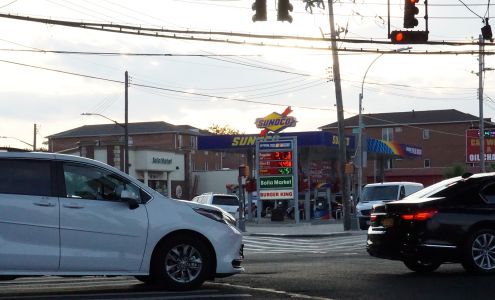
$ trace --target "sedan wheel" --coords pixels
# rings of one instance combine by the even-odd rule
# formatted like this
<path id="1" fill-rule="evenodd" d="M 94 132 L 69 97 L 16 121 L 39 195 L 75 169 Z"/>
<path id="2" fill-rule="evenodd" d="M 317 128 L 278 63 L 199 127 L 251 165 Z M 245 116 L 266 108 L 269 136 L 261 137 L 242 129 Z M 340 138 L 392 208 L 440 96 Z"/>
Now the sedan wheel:
<path id="1" fill-rule="evenodd" d="M 490 273 L 495 272 L 495 231 L 491 230 L 481 230 L 472 234 L 468 240 L 465 250 L 465 255 L 463 265 L 466 270 L 471 272 L 478 273 Z"/>
<path id="2" fill-rule="evenodd" d="M 203 283 L 212 271 L 211 264 L 211 254 L 205 244 L 198 239 L 187 236 L 175 237 L 162 244 L 158 250 L 156 259 L 152 268 L 152 276 L 155 282 L 162 282 L 167 288 L 175 290 L 185 290 L 197 288 Z"/>
<path id="3" fill-rule="evenodd" d="M 408 259 L 404 261 L 404 264 L 411 270 L 420 273 L 429 273 L 434 271 L 440 267 L 441 263 L 433 261 L 428 261 L 417 259 Z"/>

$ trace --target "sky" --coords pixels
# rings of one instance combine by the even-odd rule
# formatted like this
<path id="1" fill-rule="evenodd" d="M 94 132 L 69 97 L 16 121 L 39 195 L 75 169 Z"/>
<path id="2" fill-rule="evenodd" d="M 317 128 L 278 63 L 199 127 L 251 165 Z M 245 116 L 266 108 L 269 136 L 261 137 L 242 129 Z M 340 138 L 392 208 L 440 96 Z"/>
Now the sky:
<path id="1" fill-rule="evenodd" d="M 129 96 L 129 122 L 162 121 L 177 125 L 190 125 L 204 130 L 214 124 L 233 128 L 245 133 L 256 133 L 255 119 L 292 107 L 297 126 L 286 131 L 313 131 L 337 120 L 331 51 L 310 48 L 328 48 L 330 43 L 215 35 L 186 34 L 190 38 L 204 37 L 226 41 L 246 42 L 241 44 L 125 34 L 0 18 L 0 137 L 0 146 L 24 148 L 33 143 L 34 123 L 38 126 L 37 145 L 47 136 L 85 125 L 110 123 L 100 116 L 83 116 L 82 113 L 98 113 L 118 122 L 124 122 L 124 72 L 128 71 L 130 77 Z M 358 49 L 389 51 L 400 49 L 405 45 L 339 43 L 339 58 L 345 118 L 358 114 L 358 98 L 363 83 L 363 114 L 419 110 L 455 109 L 478 116 L 478 54 L 433 55 L 404 53 L 383 55 L 374 62 L 364 80 L 365 71 L 380 54 L 348 51 Z M 139 0 L 0 0 L 0 13 L 57 20 L 138 26 L 174 30 L 214 31 L 278 36 L 329 37 L 330 28 L 327 1 L 324 9 L 313 8 L 313 15 L 306 11 L 302 0 L 290 0 L 294 7 L 292 23 L 276 21 L 276 0 L 267 0 L 268 22 L 252 22 L 252 0 Z M 488 7 L 489 0 L 430 0 L 428 8 L 429 41 L 475 42 L 481 33 L 482 17 L 495 16 L 494 3 Z M 387 0 L 341 0 L 334 3 L 335 26 L 342 29 L 340 38 L 381 41 L 387 41 Z M 495 71 L 486 71 L 484 77 L 484 117 L 495 118 Z M 410 52 L 455 52 L 476 51 L 479 46 L 413 45 Z M 402 29 L 403 0 L 391 0 L 391 30 Z M 424 0 L 419 0 L 419 24 L 414 30 L 426 30 Z M 494 56 L 486 55 L 484 68 L 495 69 Z M 86 52 L 81 54 L 64 54 L 45 51 Z M 107 52 L 121 55 L 91 55 L 87 53 Z M 486 51 L 494 52 L 495 45 L 486 45 Z"/>

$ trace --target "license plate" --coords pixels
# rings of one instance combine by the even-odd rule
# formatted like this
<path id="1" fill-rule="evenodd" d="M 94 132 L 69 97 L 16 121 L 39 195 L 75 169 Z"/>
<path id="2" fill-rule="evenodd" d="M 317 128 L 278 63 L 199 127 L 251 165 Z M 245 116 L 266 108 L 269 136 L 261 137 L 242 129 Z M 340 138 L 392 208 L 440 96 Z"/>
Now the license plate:
<path id="1" fill-rule="evenodd" d="M 392 218 L 384 218 L 381 222 L 384 228 L 385 227 L 392 227 L 394 223 L 394 219 Z"/>

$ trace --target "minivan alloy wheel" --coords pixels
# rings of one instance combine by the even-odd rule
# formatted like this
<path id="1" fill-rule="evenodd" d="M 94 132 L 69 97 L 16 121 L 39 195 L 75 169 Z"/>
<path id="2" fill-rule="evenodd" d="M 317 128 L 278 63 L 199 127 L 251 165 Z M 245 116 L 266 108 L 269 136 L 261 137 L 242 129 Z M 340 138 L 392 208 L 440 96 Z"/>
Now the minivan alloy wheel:
<path id="1" fill-rule="evenodd" d="M 495 269 L 495 234 L 487 232 L 477 236 L 474 240 L 472 244 L 471 250 L 472 254 L 472 258 L 475 264 L 480 268 L 487 271 Z"/>
<path id="2" fill-rule="evenodd" d="M 172 279 L 177 282 L 182 283 L 187 283 L 191 282 L 198 277 L 201 271 L 203 263 L 203 260 L 199 251 L 191 245 L 185 244 L 180 244 L 170 249 L 165 258 L 165 267 L 167 275 Z"/>

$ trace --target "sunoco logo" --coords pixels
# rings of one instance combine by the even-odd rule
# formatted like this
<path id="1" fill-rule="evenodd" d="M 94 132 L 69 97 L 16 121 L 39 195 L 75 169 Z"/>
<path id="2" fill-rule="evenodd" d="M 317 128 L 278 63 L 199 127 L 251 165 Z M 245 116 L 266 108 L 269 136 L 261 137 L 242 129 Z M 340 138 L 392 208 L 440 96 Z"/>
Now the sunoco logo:
<path id="1" fill-rule="evenodd" d="M 277 133 L 288 127 L 295 127 L 297 122 L 294 117 L 288 116 L 292 111 L 290 107 L 287 107 L 285 111 L 281 114 L 274 112 L 268 115 L 263 118 L 257 118 L 255 123 L 257 128 L 261 128 L 265 129 L 260 133 L 260 136 L 265 136 L 269 131 Z"/>

